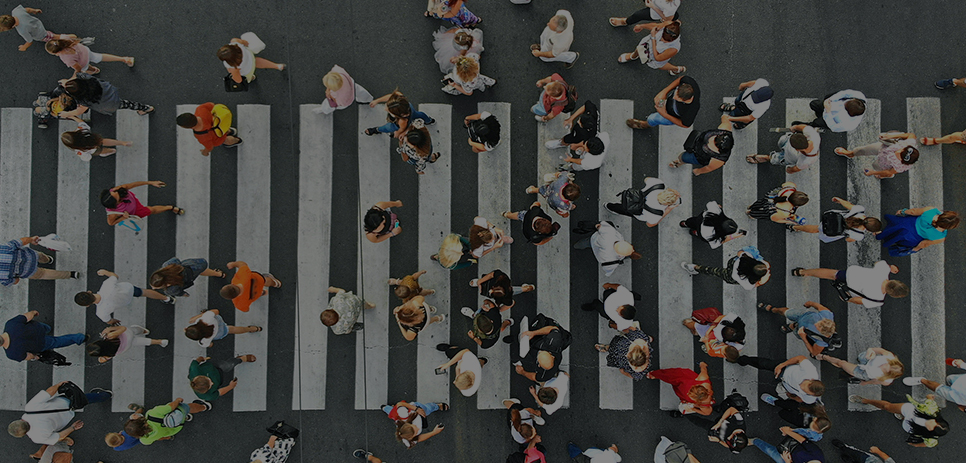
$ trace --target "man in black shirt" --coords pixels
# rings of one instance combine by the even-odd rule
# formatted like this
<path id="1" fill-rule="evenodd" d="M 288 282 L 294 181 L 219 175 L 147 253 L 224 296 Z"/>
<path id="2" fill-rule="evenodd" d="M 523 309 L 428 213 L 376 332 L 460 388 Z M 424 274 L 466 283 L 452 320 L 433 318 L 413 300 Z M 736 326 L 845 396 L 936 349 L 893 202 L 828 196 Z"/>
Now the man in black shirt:
<path id="1" fill-rule="evenodd" d="M 554 319 L 539 314 L 528 324 L 525 316 L 520 325 L 526 325 L 511 331 L 510 335 L 503 340 L 511 344 L 511 360 L 516 364 L 515 371 L 519 374 L 533 381 L 542 383 L 555 377 L 559 371 L 563 351 L 568 348 L 572 340 L 570 333 L 559 325 Z M 529 336 L 527 352 L 521 355 L 520 340 L 521 335 Z"/>
<path id="2" fill-rule="evenodd" d="M 678 78 L 655 96 L 654 101 L 655 112 L 649 115 L 646 120 L 630 119 L 626 121 L 628 126 L 635 129 L 644 129 L 661 125 L 676 125 L 683 128 L 691 128 L 700 107 L 700 89 L 696 81 L 688 75 Z"/>

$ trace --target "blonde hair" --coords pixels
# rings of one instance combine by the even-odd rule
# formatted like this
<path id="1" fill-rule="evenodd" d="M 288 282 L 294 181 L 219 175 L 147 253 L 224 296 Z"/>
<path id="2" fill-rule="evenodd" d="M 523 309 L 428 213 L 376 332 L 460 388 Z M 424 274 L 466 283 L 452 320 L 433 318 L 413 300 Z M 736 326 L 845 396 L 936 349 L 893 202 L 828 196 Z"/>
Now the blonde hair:
<path id="1" fill-rule="evenodd" d="M 814 324 L 816 328 L 822 336 L 827 337 L 831 337 L 836 331 L 836 326 L 835 322 L 829 319 L 823 319 L 818 322 Z"/>
<path id="2" fill-rule="evenodd" d="M 323 83 L 326 88 L 333 91 L 336 91 L 342 88 L 344 82 L 342 76 L 335 72 L 330 72 L 325 74 L 323 78 Z"/>
<path id="3" fill-rule="evenodd" d="M 401 322 L 409 324 L 413 324 L 421 322 L 424 317 L 425 319 L 425 314 L 421 307 L 415 307 L 414 305 L 407 302 L 407 303 L 399 307 L 399 310 L 396 314 L 397 319 Z"/>
<path id="4" fill-rule="evenodd" d="M 462 56 L 457 59 L 455 70 L 458 77 L 464 82 L 470 82 L 478 76 L 480 69 L 478 61 L 474 58 L 470 56 Z"/>
<path id="5" fill-rule="evenodd" d="M 455 234 L 449 234 L 443 239 L 438 256 L 438 262 L 444 267 L 449 268 L 457 264 L 463 255 L 463 246 L 459 235 Z"/>
<path id="6" fill-rule="evenodd" d="M 115 432 L 105 434 L 105 442 L 108 446 L 113 448 L 118 446 L 124 443 L 124 438 L 121 434 L 116 432 Z"/>
<path id="7" fill-rule="evenodd" d="M 680 198 L 680 194 L 675 190 L 668 188 L 660 192 L 657 196 L 657 200 L 661 205 L 668 206 L 673 205 Z"/>
<path id="8" fill-rule="evenodd" d="M 902 362 L 893 356 L 892 358 L 888 359 L 889 371 L 883 375 L 880 379 L 896 379 L 902 377 L 904 374 L 904 366 Z"/>
<path id="9" fill-rule="evenodd" d="M 648 354 L 644 351 L 644 347 L 636 344 L 632 344 L 627 354 L 627 358 L 630 365 L 638 368 L 642 367 L 646 365 L 648 361 Z"/>
<path id="10" fill-rule="evenodd" d="M 403 422 L 397 422 L 397 427 L 396 431 L 395 436 L 397 440 L 410 440 L 414 438 L 417 434 L 417 427 L 411 423 Z"/>
<path id="11" fill-rule="evenodd" d="M 557 81 L 552 81 L 543 87 L 548 94 L 554 98 L 559 98 L 565 94 L 566 89 L 565 85 Z"/>
<path id="12" fill-rule="evenodd" d="M 474 38 L 468 33 L 464 31 L 460 31 L 454 35 L 454 42 L 459 48 L 466 49 L 470 48 L 474 42 Z"/>
<path id="13" fill-rule="evenodd" d="M 455 377 L 454 384 L 457 388 L 461 390 L 465 390 L 470 388 L 474 385 L 475 381 L 475 374 L 470 371 L 464 371 Z"/>
<path id="14" fill-rule="evenodd" d="M 195 392 L 203 394 L 209 391 L 213 387 L 213 383 L 208 377 L 203 375 L 199 375 L 190 380 L 191 387 Z"/>

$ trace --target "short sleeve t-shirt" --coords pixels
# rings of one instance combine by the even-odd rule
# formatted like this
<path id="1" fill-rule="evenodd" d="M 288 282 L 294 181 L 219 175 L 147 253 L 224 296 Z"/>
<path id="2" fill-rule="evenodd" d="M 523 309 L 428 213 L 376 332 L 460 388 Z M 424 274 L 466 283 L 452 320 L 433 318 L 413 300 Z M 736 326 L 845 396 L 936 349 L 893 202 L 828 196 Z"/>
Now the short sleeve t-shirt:
<path id="1" fill-rule="evenodd" d="M 478 391 L 481 381 L 482 367 L 477 356 L 470 351 L 464 353 L 460 360 L 457 364 L 457 368 L 462 372 L 472 372 L 475 378 L 472 386 L 465 390 L 459 390 L 465 397 L 469 397 L 473 395 Z"/>
<path id="2" fill-rule="evenodd" d="M 202 400 L 213 401 L 220 397 L 218 390 L 222 382 L 222 376 L 221 371 L 216 368 L 212 362 L 208 361 L 200 364 L 196 359 L 191 362 L 189 368 L 188 377 L 189 381 L 198 376 L 207 376 L 212 382 L 212 386 L 206 393 L 200 393 L 194 391 L 196 396 Z"/>
<path id="3" fill-rule="evenodd" d="M 600 223 L 600 227 L 597 232 L 591 236 L 591 243 L 594 254 L 606 275 L 610 275 L 616 268 L 619 264 L 614 262 L 624 258 L 615 251 L 615 244 L 623 239 L 622 235 L 610 223 L 605 221 Z"/>
<path id="4" fill-rule="evenodd" d="M 236 273 L 230 282 L 234 285 L 241 285 L 242 287 L 240 295 L 232 299 L 234 306 L 239 310 L 243 312 L 248 312 L 250 308 L 251 303 L 260 298 L 264 289 L 265 281 L 263 276 L 257 272 L 253 272 L 245 263 L 239 261 Z"/>
<path id="5" fill-rule="evenodd" d="M 101 300 L 97 305 L 95 312 L 99 319 L 105 322 L 109 322 L 113 317 L 114 312 L 118 309 L 128 307 L 134 299 L 134 286 L 130 283 L 118 281 L 118 277 L 112 276 L 103 282 L 101 287 L 97 293 L 101 296 Z"/>
<path id="6" fill-rule="evenodd" d="M 140 444 L 140 441 L 138 439 L 131 436 L 122 430 L 119 434 L 124 438 L 124 442 L 116 447 L 113 447 L 114 451 L 122 451 L 127 450 L 136 446 Z"/>
<path id="7" fill-rule="evenodd" d="M 473 256 L 478 257 L 476 258 L 482 257 L 482 254 L 496 246 L 498 240 L 494 239 L 492 242 L 483 244 L 483 245 L 471 251 Z M 480 217 L 476 217 L 474 220 L 474 225 L 487 229 L 493 234 L 494 238 L 497 236 L 496 230 L 494 230 L 494 227 L 488 227 L 489 224 L 486 218 Z"/>
<path id="8" fill-rule="evenodd" d="M 26 42 L 38 41 L 42 41 L 46 39 L 46 30 L 41 21 L 37 18 L 29 14 L 22 5 L 18 5 L 10 14 L 20 22 L 16 27 L 17 31 Z"/>
<path id="9" fill-rule="evenodd" d="M 90 50 L 87 46 L 77 43 L 71 47 L 74 51 L 74 53 L 64 53 L 57 55 L 68 68 L 74 69 L 74 66 L 78 66 L 82 69 L 86 68 L 90 63 Z"/>
<path id="10" fill-rule="evenodd" d="M 604 146 L 604 150 L 600 153 L 595 155 L 589 152 L 585 152 L 580 155 L 581 164 L 575 164 L 572 166 L 574 171 L 588 171 L 597 169 L 601 167 L 607 152 L 607 148 L 610 141 L 609 134 L 605 132 L 601 132 L 596 135 L 600 139 Z"/>
<path id="11" fill-rule="evenodd" d="M 485 297 L 490 298 L 499 305 L 505 306 L 513 305 L 513 292 L 511 280 L 507 274 L 501 270 L 497 269 L 493 271 L 493 277 L 480 284 L 480 294 Z M 504 292 L 504 296 L 500 297 L 495 297 L 491 294 L 491 290 L 496 287 L 502 288 Z"/>
<path id="12" fill-rule="evenodd" d="M 946 237 L 947 231 L 939 231 L 931 224 L 935 217 L 941 214 L 940 210 L 936 208 L 933 208 L 926 211 L 917 219 L 915 224 L 917 234 L 925 240 L 938 240 Z"/>
<path id="13" fill-rule="evenodd" d="M 552 223 L 552 219 L 544 212 L 540 206 L 536 205 L 526 211 L 525 219 L 525 223 L 522 228 L 522 232 L 529 242 L 535 243 L 541 241 L 549 236 L 553 236 L 557 233 L 555 232 L 549 235 L 545 235 L 537 232 L 533 229 L 533 222 L 538 218 L 542 218 Z"/>
<path id="14" fill-rule="evenodd" d="M 656 188 L 648 193 L 645 197 L 645 204 L 649 207 L 663 212 L 667 207 L 658 202 L 657 196 L 665 190 L 665 188 Z M 645 208 L 639 215 L 635 216 L 636 219 L 650 224 L 655 225 L 662 219 L 663 215 L 653 214 Z M 647 177 L 642 191 L 646 191 L 656 185 L 665 183 L 661 179 L 652 177 Z"/>
<path id="15" fill-rule="evenodd" d="M 753 99 L 750 95 L 757 90 L 770 85 L 768 81 L 762 78 L 760 78 L 755 80 L 752 86 L 744 90 L 743 97 L 741 101 L 751 110 L 751 114 L 755 119 L 759 119 L 770 107 L 771 99 L 755 103 Z"/>
<path id="16" fill-rule="evenodd" d="M 208 102 L 197 107 L 194 113 L 195 117 L 202 123 L 202 130 L 193 131 L 195 137 L 207 150 L 211 150 L 218 146 L 222 146 L 228 134 L 218 137 L 212 129 L 213 121 L 213 117 L 212 113 L 214 106 L 213 102 Z"/>
<path id="17" fill-rule="evenodd" d="M 801 398 L 803 403 L 808 404 L 813 404 L 820 398 L 808 394 L 801 389 L 801 382 L 808 380 L 815 380 L 819 379 L 819 374 L 814 364 L 810 361 L 806 359 L 798 364 L 786 366 L 782 373 L 782 384 L 788 392 Z"/>
<path id="18" fill-rule="evenodd" d="M 782 149 L 784 156 L 786 165 L 793 165 L 801 169 L 805 169 L 818 162 L 821 142 L 820 135 L 814 127 L 806 126 L 802 132 L 813 146 L 807 153 L 807 155 L 794 148 L 787 140 Z"/>
<path id="19" fill-rule="evenodd" d="M 862 305 L 868 308 L 881 307 L 884 302 L 885 294 L 882 290 L 882 284 L 888 279 L 891 272 L 890 266 L 883 259 L 875 263 L 874 268 L 866 268 L 859 266 L 849 266 L 846 272 L 846 282 L 849 287 L 869 297 L 877 299 L 880 301 L 872 301 L 862 296 Z"/>
<path id="20" fill-rule="evenodd" d="M 7 333 L 10 339 L 9 344 L 5 351 L 8 358 L 19 362 L 25 360 L 27 353 L 38 353 L 43 351 L 45 337 L 48 330 L 45 325 L 34 321 L 27 321 L 26 317 L 21 314 L 7 321 L 4 327 L 4 332 Z"/>
<path id="21" fill-rule="evenodd" d="M 548 415 L 552 414 L 563 406 L 565 398 L 569 391 L 569 376 L 561 371 L 552 379 L 546 381 L 542 387 L 556 389 L 557 393 L 557 398 L 555 402 L 548 404 L 543 404 L 544 409 Z"/>
<path id="22" fill-rule="evenodd" d="M 669 114 L 680 119 L 682 124 L 686 127 L 691 127 L 700 108 L 700 90 L 696 81 L 689 76 L 684 76 L 678 84 L 688 84 L 692 86 L 694 92 L 692 102 L 686 103 L 676 100 L 672 97 L 678 93 L 677 87 L 670 92 L 667 98 L 665 109 Z"/>
<path id="23" fill-rule="evenodd" d="M 624 286 L 620 286 L 604 300 L 604 310 L 610 320 L 614 322 L 618 330 L 624 330 L 628 328 L 633 324 L 633 320 L 625 319 L 618 313 L 617 309 L 624 305 L 634 305 L 634 300 L 633 293 Z"/>
<path id="24" fill-rule="evenodd" d="M 182 428 L 182 426 L 172 427 L 174 428 L 163 427 L 162 423 L 158 423 L 147 418 L 147 423 L 151 430 L 148 434 L 140 438 L 141 445 L 151 445 L 157 440 L 177 434 Z M 155 407 L 147 411 L 145 415 L 146 418 L 154 417 L 162 420 L 173 409 L 167 404 L 163 404 Z"/>
<path id="25" fill-rule="evenodd" d="M 70 421 L 75 415 L 73 411 L 67 410 L 60 412 L 50 413 L 24 414 L 21 418 L 31 426 L 26 435 L 34 442 L 38 444 L 55 445 L 60 439 L 58 432 L 68 425 Z M 40 411 L 69 409 L 69 400 L 60 395 L 51 396 L 44 390 L 35 395 L 24 407 L 24 412 L 36 412 Z"/>

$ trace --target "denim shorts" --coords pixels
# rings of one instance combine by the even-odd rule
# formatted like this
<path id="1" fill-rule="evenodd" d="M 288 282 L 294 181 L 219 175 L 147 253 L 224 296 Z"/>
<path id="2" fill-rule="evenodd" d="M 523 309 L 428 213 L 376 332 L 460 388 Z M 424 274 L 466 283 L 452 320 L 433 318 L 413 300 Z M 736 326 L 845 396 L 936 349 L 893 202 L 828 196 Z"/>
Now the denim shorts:
<path id="1" fill-rule="evenodd" d="M 690 152 L 683 152 L 681 156 L 681 160 L 686 163 L 694 165 L 700 166 L 702 165 L 697 159 L 695 154 Z"/>
<path id="2" fill-rule="evenodd" d="M 648 125 L 652 126 L 667 125 L 675 125 L 674 123 L 663 116 L 659 112 L 654 112 L 648 116 L 646 120 Z"/>

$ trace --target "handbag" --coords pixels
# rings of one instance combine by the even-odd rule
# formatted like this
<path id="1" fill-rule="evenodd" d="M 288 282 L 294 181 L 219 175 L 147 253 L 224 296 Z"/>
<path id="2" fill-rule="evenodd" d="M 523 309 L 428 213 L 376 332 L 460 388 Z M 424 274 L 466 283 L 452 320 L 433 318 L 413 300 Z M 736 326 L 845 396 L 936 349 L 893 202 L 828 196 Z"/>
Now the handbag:
<path id="1" fill-rule="evenodd" d="M 668 446 L 664 453 L 664 456 L 666 463 L 684 463 L 690 461 L 689 455 L 692 453 L 685 443 L 679 441 Z"/>
<path id="2" fill-rule="evenodd" d="M 716 308 L 712 307 L 707 307 L 709 308 L 700 309 L 692 311 L 691 318 L 698 323 L 704 325 L 709 325 L 715 322 L 716 319 L 723 314 Z"/>
<path id="3" fill-rule="evenodd" d="M 71 410 L 76 410 L 84 408 L 88 404 L 88 400 L 83 390 L 73 382 L 67 381 L 58 388 L 57 392 L 67 399 L 69 400 Z"/>
<path id="4" fill-rule="evenodd" d="M 249 83 L 246 77 L 242 76 L 242 82 L 235 82 L 230 73 L 225 76 L 224 80 L 225 92 L 247 92 L 249 89 Z"/>
<path id="5" fill-rule="evenodd" d="M 38 360 L 39 362 L 54 366 L 67 366 L 71 365 L 71 362 L 68 362 L 65 356 L 53 350 L 42 351 L 38 356 Z"/>
<path id="6" fill-rule="evenodd" d="M 775 447 L 780 454 L 786 452 L 791 454 L 802 444 L 790 436 L 785 436 L 781 442 Z"/>
<path id="7" fill-rule="evenodd" d="M 884 303 L 884 298 L 880 300 L 868 297 L 860 292 L 849 287 L 845 281 L 831 281 L 831 285 L 835 288 L 838 293 L 839 297 L 842 301 L 848 302 L 853 295 L 878 303 Z"/>
<path id="8" fill-rule="evenodd" d="M 300 432 L 298 429 L 293 426 L 286 424 L 283 419 L 265 429 L 271 434 L 282 439 L 292 438 L 293 439 L 298 437 Z"/>
<path id="9" fill-rule="evenodd" d="M 130 214 L 128 218 L 115 223 L 115 227 L 125 228 L 132 231 L 136 234 L 137 236 L 142 229 L 141 224 L 141 218 Z M 123 212 L 113 211 L 107 211 L 107 215 L 123 215 Z"/>

